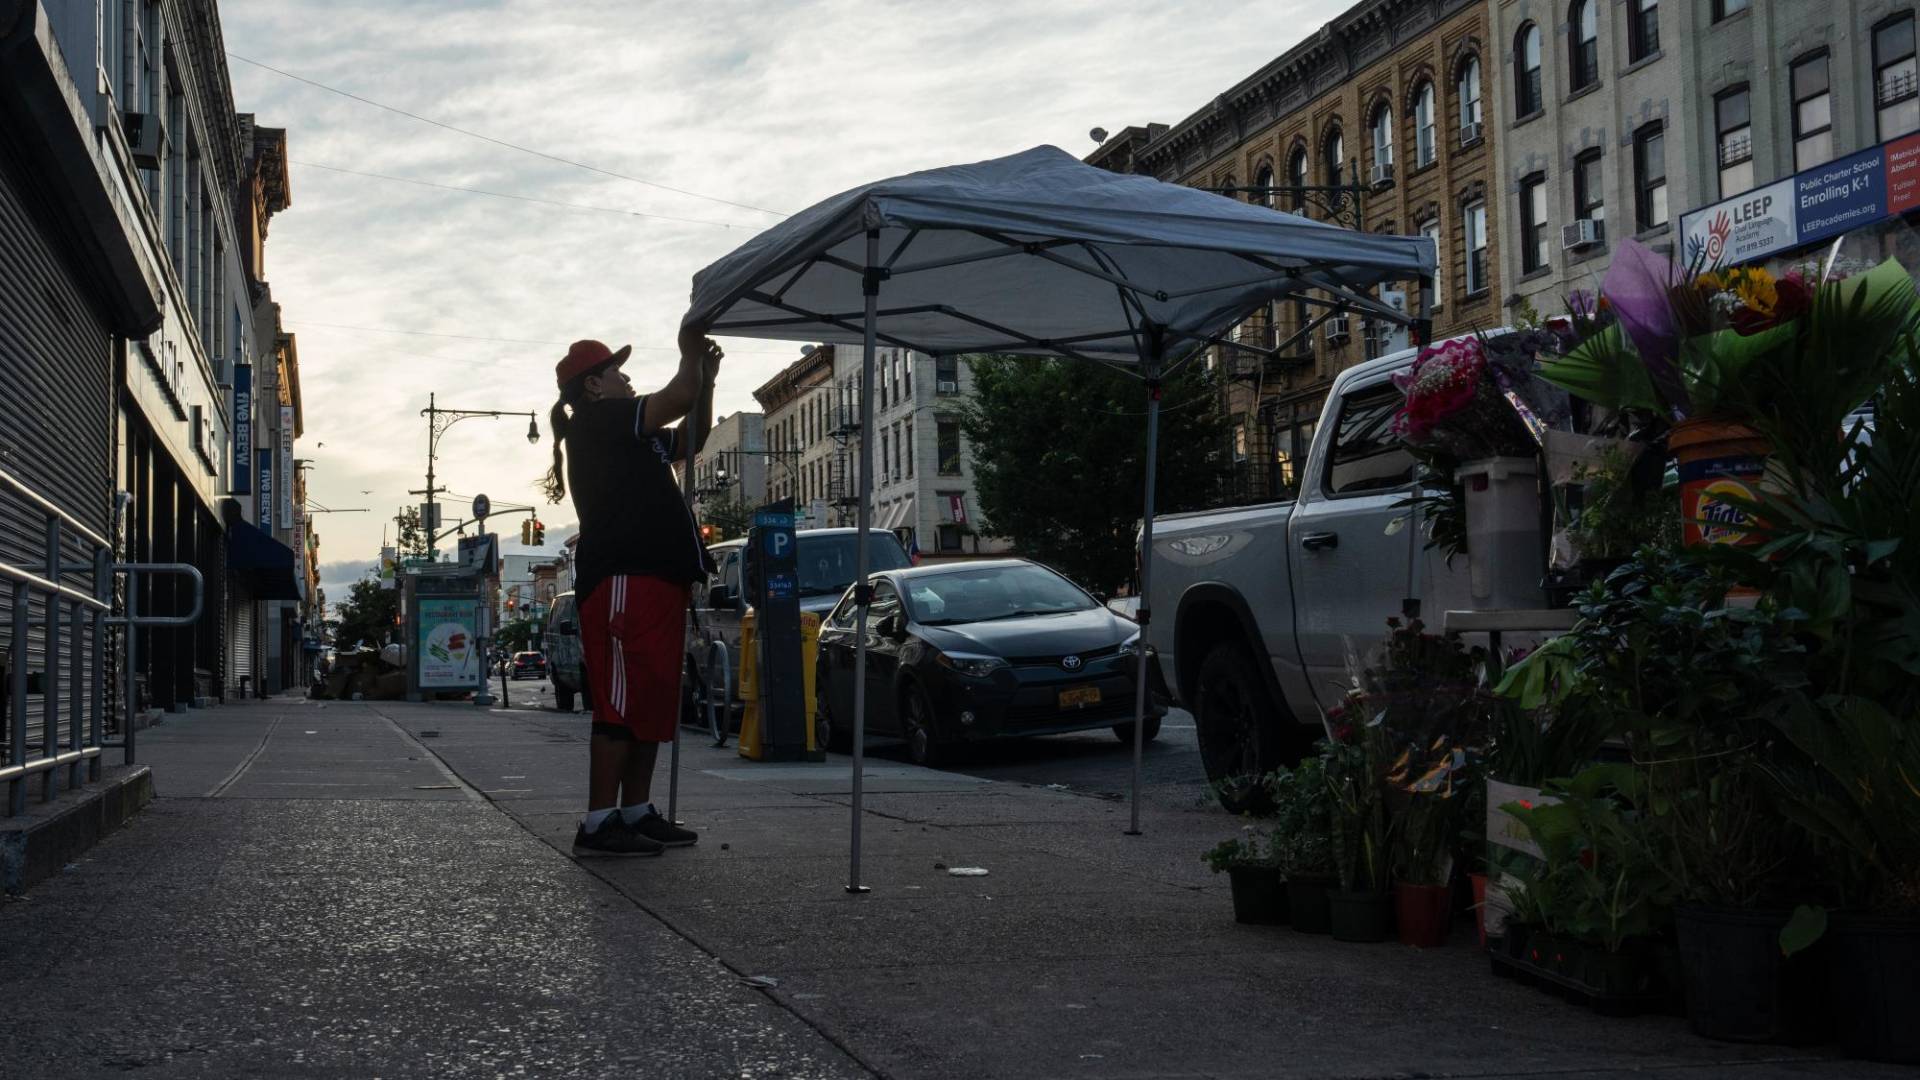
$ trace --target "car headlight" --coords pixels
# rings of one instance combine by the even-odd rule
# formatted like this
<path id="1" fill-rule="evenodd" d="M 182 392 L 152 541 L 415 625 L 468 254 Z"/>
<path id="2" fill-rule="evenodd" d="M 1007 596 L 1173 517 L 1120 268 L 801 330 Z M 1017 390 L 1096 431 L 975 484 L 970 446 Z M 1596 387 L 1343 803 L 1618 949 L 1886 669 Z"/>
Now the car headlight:
<path id="1" fill-rule="evenodd" d="M 1010 666 L 1003 658 L 977 654 L 941 652 L 935 655 L 937 662 L 961 675 L 974 678 L 985 678 L 997 671 Z"/>
<path id="2" fill-rule="evenodd" d="M 1131 653 L 1137 648 L 1140 642 L 1141 636 L 1140 632 L 1136 631 L 1117 646 L 1121 653 Z"/>

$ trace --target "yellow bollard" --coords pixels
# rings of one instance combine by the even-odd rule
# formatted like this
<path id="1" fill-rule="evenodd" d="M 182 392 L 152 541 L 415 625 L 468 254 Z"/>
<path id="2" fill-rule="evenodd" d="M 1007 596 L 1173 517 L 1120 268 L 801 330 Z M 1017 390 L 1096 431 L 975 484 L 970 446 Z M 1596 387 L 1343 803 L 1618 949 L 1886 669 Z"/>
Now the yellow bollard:
<path id="1" fill-rule="evenodd" d="M 822 619 L 817 614 L 803 612 L 801 616 L 801 644 L 804 679 L 803 684 L 806 736 L 806 761 L 825 761 L 825 748 L 818 743 L 816 665 Z"/>

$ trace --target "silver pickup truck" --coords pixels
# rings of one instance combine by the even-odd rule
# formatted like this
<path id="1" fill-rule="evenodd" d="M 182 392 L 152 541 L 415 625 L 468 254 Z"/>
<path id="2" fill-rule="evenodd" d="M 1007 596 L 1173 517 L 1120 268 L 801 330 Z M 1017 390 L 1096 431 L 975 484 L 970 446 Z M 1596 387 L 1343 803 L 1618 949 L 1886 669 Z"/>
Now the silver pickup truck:
<path id="1" fill-rule="evenodd" d="M 1468 607 L 1467 559 L 1458 557 L 1450 568 L 1440 551 L 1425 548 L 1424 527 L 1408 527 L 1403 503 L 1413 490 L 1417 465 L 1390 430 L 1403 396 L 1389 378 L 1412 364 L 1417 351 L 1406 350 L 1355 366 L 1336 378 L 1312 438 L 1295 501 L 1155 517 L 1149 594 L 1151 621 L 1147 633 L 1176 699 L 1194 713 L 1205 769 L 1229 810 L 1258 809 L 1264 797 L 1258 785 L 1243 782 L 1297 759 L 1320 733 L 1322 711 L 1338 703 L 1350 684 L 1349 651 L 1363 658 L 1385 636 L 1387 621 L 1413 599 L 1430 627 L 1438 630 L 1443 610 Z"/>

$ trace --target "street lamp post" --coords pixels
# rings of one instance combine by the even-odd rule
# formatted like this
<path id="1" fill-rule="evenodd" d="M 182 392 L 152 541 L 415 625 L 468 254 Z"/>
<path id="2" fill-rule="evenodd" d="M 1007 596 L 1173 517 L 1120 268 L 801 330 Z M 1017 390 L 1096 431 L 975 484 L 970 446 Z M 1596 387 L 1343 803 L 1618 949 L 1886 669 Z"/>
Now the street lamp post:
<path id="1" fill-rule="evenodd" d="M 430 404 L 420 414 L 429 418 L 429 442 L 426 490 L 409 493 L 426 495 L 428 520 L 421 523 L 427 534 L 428 554 L 430 559 L 436 554 L 437 495 L 442 489 L 437 487 L 435 481 L 435 467 L 438 442 L 447 429 L 461 420 L 479 417 L 495 418 L 524 416 L 529 419 L 527 438 L 530 444 L 537 444 L 540 438 L 536 415 L 532 412 L 484 410 L 445 409 L 437 406 L 437 395 L 430 392 Z"/>

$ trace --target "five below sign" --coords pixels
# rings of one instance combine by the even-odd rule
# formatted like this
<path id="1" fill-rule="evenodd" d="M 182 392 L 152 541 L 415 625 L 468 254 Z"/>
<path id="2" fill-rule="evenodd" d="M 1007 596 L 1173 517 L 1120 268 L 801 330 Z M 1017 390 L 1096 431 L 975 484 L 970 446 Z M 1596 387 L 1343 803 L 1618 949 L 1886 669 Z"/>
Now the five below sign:
<path id="1" fill-rule="evenodd" d="M 1686 214 L 1681 219 L 1682 260 L 1707 266 L 1732 265 L 1760 259 L 1787 250 L 1808 245 L 1920 206 L 1920 135 L 1914 135 L 1865 150 Z"/>

